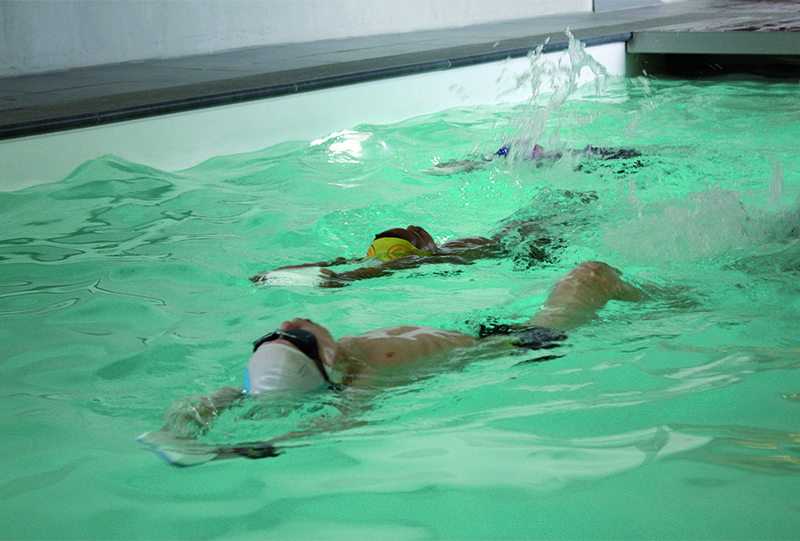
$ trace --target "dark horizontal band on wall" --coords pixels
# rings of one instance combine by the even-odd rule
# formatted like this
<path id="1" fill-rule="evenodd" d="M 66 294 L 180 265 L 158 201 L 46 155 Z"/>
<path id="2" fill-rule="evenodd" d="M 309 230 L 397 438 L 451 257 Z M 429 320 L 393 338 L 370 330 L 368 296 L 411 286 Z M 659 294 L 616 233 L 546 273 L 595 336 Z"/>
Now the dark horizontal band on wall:
<path id="1" fill-rule="evenodd" d="M 80 106 L 90 112 L 48 117 L 22 122 L 0 125 L 0 139 L 11 139 L 67 130 L 84 128 L 162 115 L 233 104 L 386 79 L 471 66 L 527 56 L 541 44 L 544 54 L 566 50 L 570 44 L 564 33 L 554 39 L 550 36 L 510 40 L 501 46 L 483 45 L 389 57 L 274 73 L 192 85 L 164 90 L 154 90 L 119 97 L 115 100 L 127 104 L 116 107 L 93 107 L 93 102 L 116 101 L 110 98 L 85 100 Z M 579 39 L 587 47 L 624 42 L 631 39 L 632 33 L 626 32 Z"/>

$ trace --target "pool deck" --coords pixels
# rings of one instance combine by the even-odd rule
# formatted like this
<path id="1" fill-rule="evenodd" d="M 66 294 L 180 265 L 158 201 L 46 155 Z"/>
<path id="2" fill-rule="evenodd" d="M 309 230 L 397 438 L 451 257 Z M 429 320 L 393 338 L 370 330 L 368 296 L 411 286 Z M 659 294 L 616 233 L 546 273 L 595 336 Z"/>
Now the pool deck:
<path id="1" fill-rule="evenodd" d="M 766 55 L 800 65 L 800 22 L 800 1 L 691 0 L 661 5 L 595 13 L 579 13 L 473 26 L 462 28 L 260 47 L 216 54 L 73 69 L 62 72 L 0 79 L 0 139 L 9 139 L 290 94 L 429 71 L 460 67 L 524 56 L 544 42 L 546 51 L 566 49 L 565 27 L 588 46 L 627 41 L 627 51 L 642 58 L 689 55 L 734 57 Z"/>

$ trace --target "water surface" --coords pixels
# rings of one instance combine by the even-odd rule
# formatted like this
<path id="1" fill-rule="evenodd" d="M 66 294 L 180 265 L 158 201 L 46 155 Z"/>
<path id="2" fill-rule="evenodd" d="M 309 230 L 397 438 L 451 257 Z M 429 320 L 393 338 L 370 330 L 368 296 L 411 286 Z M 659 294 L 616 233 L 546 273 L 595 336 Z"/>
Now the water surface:
<path id="1" fill-rule="evenodd" d="M 663 81 L 611 80 L 601 94 L 585 87 L 548 114 L 526 104 L 454 109 L 388 126 L 354 125 L 312 141 L 292 141 L 252 154 L 221 156 L 185 171 L 167 172 L 111 155 L 87 163 L 64 180 L 0 195 L 5 224 L 0 238 L 4 457 L 1 480 L 3 538 L 95 539 L 370 538 L 795 538 L 798 525 L 798 459 L 800 268 L 797 141 L 800 130 L 800 89 L 795 82 L 765 80 Z M 169 467 L 135 443 L 134 436 L 160 426 L 159 417 L 174 399 L 240 384 L 250 341 L 296 315 L 327 323 L 335 336 L 398 323 L 425 324 L 468 332 L 485 317 L 517 318 L 535 312 L 556 279 L 587 258 L 610 262 L 653 293 L 653 300 L 637 304 L 612 303 L 590 324 L 574 333 L 552 362 L 522 363 L 527 356 L 451 357 L 441 366 L 390 376 L 354 410 L 323 392 L 262 415 L 248 406 L 225 415 L 204 439 L 221 442 L 266 439 L 313 421 L 329 427 L 272 459 L 223 461 L 185 470 Z M 376 232 L 399 225 L 422 224 L 440 241 L 459 236 L 488 235 L 509 215 L 546 220 L 558 243 L 550 262 L 526 267 L 508 259 L 423 267 L 337 289 L 302 286 L 254 286 L 247 277 L 282 265 L 362 255 Z M 494 160 L 481 170 L 442 177 L 428 172 L 436 162 L 490 155 L 508 140 L 539 142 L 549 149 L 594 146 L 637 148 L 643 155 L 635 160 L 585 162 L 571 156 L 541 167 L 528 160 Z M 563 196 L 563 191 L 597 194 L 583 205 Z"/>

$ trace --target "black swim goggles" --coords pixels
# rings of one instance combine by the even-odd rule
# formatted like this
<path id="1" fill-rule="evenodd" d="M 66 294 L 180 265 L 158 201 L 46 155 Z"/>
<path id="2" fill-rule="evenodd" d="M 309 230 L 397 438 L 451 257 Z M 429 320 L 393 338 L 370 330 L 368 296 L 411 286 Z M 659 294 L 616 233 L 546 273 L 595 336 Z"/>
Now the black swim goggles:
<path id="1" fill-rule="evenodd" d="M 253 347 L 254 353 L 262 344 L 280 339 L 285 340 L 297 347 L 300 351 L 314 362 L 326 383 L 333 385 L 324 366 L 319 354 L 319 348 L 316 337 L 309 331 L 302 329 L 292 329 L 287 331 L 275 330 L 265 335 L 254 342 Z"/>

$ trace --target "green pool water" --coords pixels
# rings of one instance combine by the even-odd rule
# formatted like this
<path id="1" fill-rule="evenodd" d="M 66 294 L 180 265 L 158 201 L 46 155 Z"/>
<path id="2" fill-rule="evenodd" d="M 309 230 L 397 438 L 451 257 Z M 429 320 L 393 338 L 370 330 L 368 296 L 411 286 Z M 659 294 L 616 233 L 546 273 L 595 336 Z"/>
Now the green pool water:
<path id="1" fill-rule="evenodd" d="M 0 296 L 3 460 L 0 464 L 0 537 L 7 539 L 572 539 L 796 538 L 800 519 L 800 223 L 797 142 L 800 135 L 800 88 L 796 81 L 727 79 L 706 81 L 612 80 L 601 93 L 582 88 L 544 118 L 540 108 L 522 104 L 453 109 L 391 125 L 351 125 L 313 141 L 289 141 L 259 152 L 215 158 L 188 170 L 169 172 L 109 155 L 84 164 L 66 179 L 0 195 L 2 215 Z M 241 383 L 251 341 L 293 316 L 326 323 L 335 336 L 406 322 L 469 331 L 476 320 L 534 314 L 557 278 L 583 260 L 606 260 L 652 292 L 652 300 L 637 304 L 610 303 L 595 321 L 573 333 L 551 362 L 524 363 L 525 355 L 471 357 L 463 352 L 439 365 L 393 374 L 362 396 L 357 409 L 328 393 L 315 393 L 264 412 L 251 404 L 225 414 L 203 439 L 212 442 L 253 441 L 311 425 L 325 427 L 271 459 L 222 461 L 185 469 L 170 467 L 135 442 L 136 435 L 160 427 L 160 416 L 174 400 Z M 363 255 L 376 232 L 399 225 L 422 224 L 440 241 L 459 236 L 488 235 L 511 215 L 545 221 L 556 244 L 550 262 L 527 267 L 506 259 L 423 267 L 342 288 L 251 284 L 248 277 L 281 265 Z M 591 161 L 568 158 L 538 168 L 532 161 L 495 159 L 481 170 L 444 176 L 428 173 L 436 162 L 491 155 L 505 140 L 535 140 L 548 148 L 598 146 L 637 148 L 643 155 L 635 160 Z M 591 202 L 577 203 L 563 192 L 596 194 Z"/>

